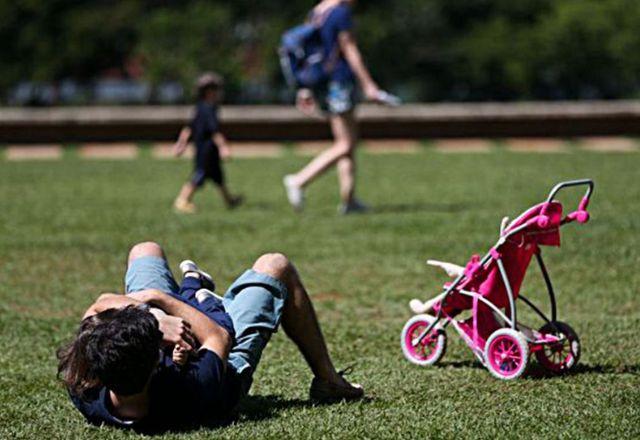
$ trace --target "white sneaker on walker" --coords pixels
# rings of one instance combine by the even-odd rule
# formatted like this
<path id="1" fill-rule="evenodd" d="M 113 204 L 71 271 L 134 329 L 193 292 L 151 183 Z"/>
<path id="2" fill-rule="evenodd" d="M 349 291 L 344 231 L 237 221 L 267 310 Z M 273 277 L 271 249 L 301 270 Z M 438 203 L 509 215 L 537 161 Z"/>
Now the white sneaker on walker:
<path id="1" fill-rule="evenodd" d="M 291 175 L 288 175 L 283 178 L 283 182 L 286 192 L 287 197 L 289 202 L 296 211 L 302 211 L 304 204 L 304 190 L 298 185 L 293 182 L 295 176 Z"/>
<path id="2" fill-rule="evenodd" d="M 350 203 L 341 203 L 338 207 L 338 214 L 344 215 L 369 212 L 371 209 L 370 207 L 358 199 L 354 197 Z"/>
<path id="3" fill-rule="evenodd" d="M 184 277 L 189 273 L 194 273 L 198 274 L 203 283 L 203 286 L 211 290 L 215 290 L 215 284 L 212 277 L 207 273 L 202 270 L 191 260 L 185 260 L 180 263 L 179 267 Z"/>

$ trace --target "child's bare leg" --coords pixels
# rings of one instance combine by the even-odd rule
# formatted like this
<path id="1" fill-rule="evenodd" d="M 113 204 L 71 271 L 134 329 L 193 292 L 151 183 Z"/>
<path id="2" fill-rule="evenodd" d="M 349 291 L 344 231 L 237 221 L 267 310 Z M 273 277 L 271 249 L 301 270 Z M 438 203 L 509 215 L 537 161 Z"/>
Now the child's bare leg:
<path id="1" fill-rule="evenodd" d="M 338 374 L 332 362 L 313 307 L 310 299 L 295 268 L 283 254 L 274 253 L 264 255 L 257 260 L 253 267 L 255 271 L 268 274 L 283 282 L 287 288 L 289 295 L 284 307 L 282 318 L 282 327 L 289 338 L 295 343 L 307 362 L 314 375 L 323 381 L 343 387 L 354 389 L 342 376 Z M 360 390 L 357 398 L 362 394 Z"/>
<path id="2" fill-rule="evenodd" d="M 192 182 L 186 182 L 182 187 L 174 203 L 174 208 L 178 211 L 184 213 L 194 213 L 196 210 L 195 205 L 192 204 L 191 200 L 198 187 Z"/>
<path id="3" fill-rule="evenodd" d="M 186 202 L 191 202 L 192 199 L 198 187 L 191 182 L 186 182 L 182 187 L 180 191 L 177 199 Z"/>

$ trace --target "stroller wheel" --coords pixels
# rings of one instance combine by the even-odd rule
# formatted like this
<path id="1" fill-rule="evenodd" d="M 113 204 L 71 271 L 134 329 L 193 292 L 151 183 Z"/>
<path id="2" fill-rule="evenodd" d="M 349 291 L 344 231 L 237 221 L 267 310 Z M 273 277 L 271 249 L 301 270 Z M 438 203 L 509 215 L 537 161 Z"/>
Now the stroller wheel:
<path id="1" fill-rule="evenodd" d="M 445 353 L 447 338 L 444 330 L 439 324 L 416 345 L 413 345 L 414 339 L 418 337 L 436 318 L 430 315 L 422 314 L 415 316 L 408 320 L 403 329 L 401 335 L 401 345 L 404 356 L 411 362 L 417 365 L 423 366 L 432 365 L 439 361 Z"/>
<path id="2" fill-rule="evenodd" d="M 551 335 L 565 338 L 561 341 L 554 344 L 546 344 L 538 351 L 535 354 L 538 361 L 544 368 L 552 372 L 560 374 L 568 372 L 577 365 L 580 357 L 581 348 L 580 341 L 577 334 L 568 324 L 558 321 L 547 323 L 540 328 L 539 332 L 545 335 Z"/>
<path id="3" fill-rule="evenodd" d="M 494 377 L 504 380 L 511 380 L 516 379 L 522 375 L 526 369 L 529 355 L 529 347 L 527 341 L 521 333 L 515 330 L 508 328 L 504 328 L 493 332 L 487 341 L 485 348 L 485 363 L 487 368 Z"/>

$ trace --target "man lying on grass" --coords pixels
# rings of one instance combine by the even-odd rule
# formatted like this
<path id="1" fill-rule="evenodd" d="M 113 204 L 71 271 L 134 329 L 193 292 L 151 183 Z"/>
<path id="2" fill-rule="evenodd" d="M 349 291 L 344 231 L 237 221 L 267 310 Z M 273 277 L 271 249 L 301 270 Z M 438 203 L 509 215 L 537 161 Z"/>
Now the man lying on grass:
<path id="1" fill-rule="evenodd" d="M 348 383 L 333 366 L 311 302 L 295 268 L 283 254 L 267 254 L 260 257 L 253 266 L 235 281 L 221 301 L 214 293 L 212 278 L 189 260 L 179 265 L 185 277 L 179 288 L 169 269 L 162 248 L 152 241 L 135 245 L 130 251 L 125 282 L 126 295 L 104 294 L 87 310 L 74 340 L 58 351 L 59 375 L 66 386 L 74 404 L 91 424 L 106 424 L 148 432 L 183 429 L 201 426 L 216 426 L 231 422 L 237 413 L 238 403 L 248 392 L 263 350 L 281 322 L 285 332 L 298 347 L 314 374 L 310 389 L 310 398 L 319 402 L 363 397 L 362 387 Z"/>

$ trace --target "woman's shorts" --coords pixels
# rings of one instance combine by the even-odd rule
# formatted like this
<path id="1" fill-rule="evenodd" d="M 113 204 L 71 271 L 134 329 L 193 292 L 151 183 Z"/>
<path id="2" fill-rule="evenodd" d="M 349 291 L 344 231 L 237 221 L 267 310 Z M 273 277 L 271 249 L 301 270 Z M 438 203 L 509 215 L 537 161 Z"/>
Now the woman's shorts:
<path id="1" fill-rule="evenodd" d="M 332 81 L 313 90 L 316 100 L 322 111 L 331 115 L 338 115 L 350 112 L 354 109 L 357 103 L 355 83 L 349 82 L 345 82 Z"/>

